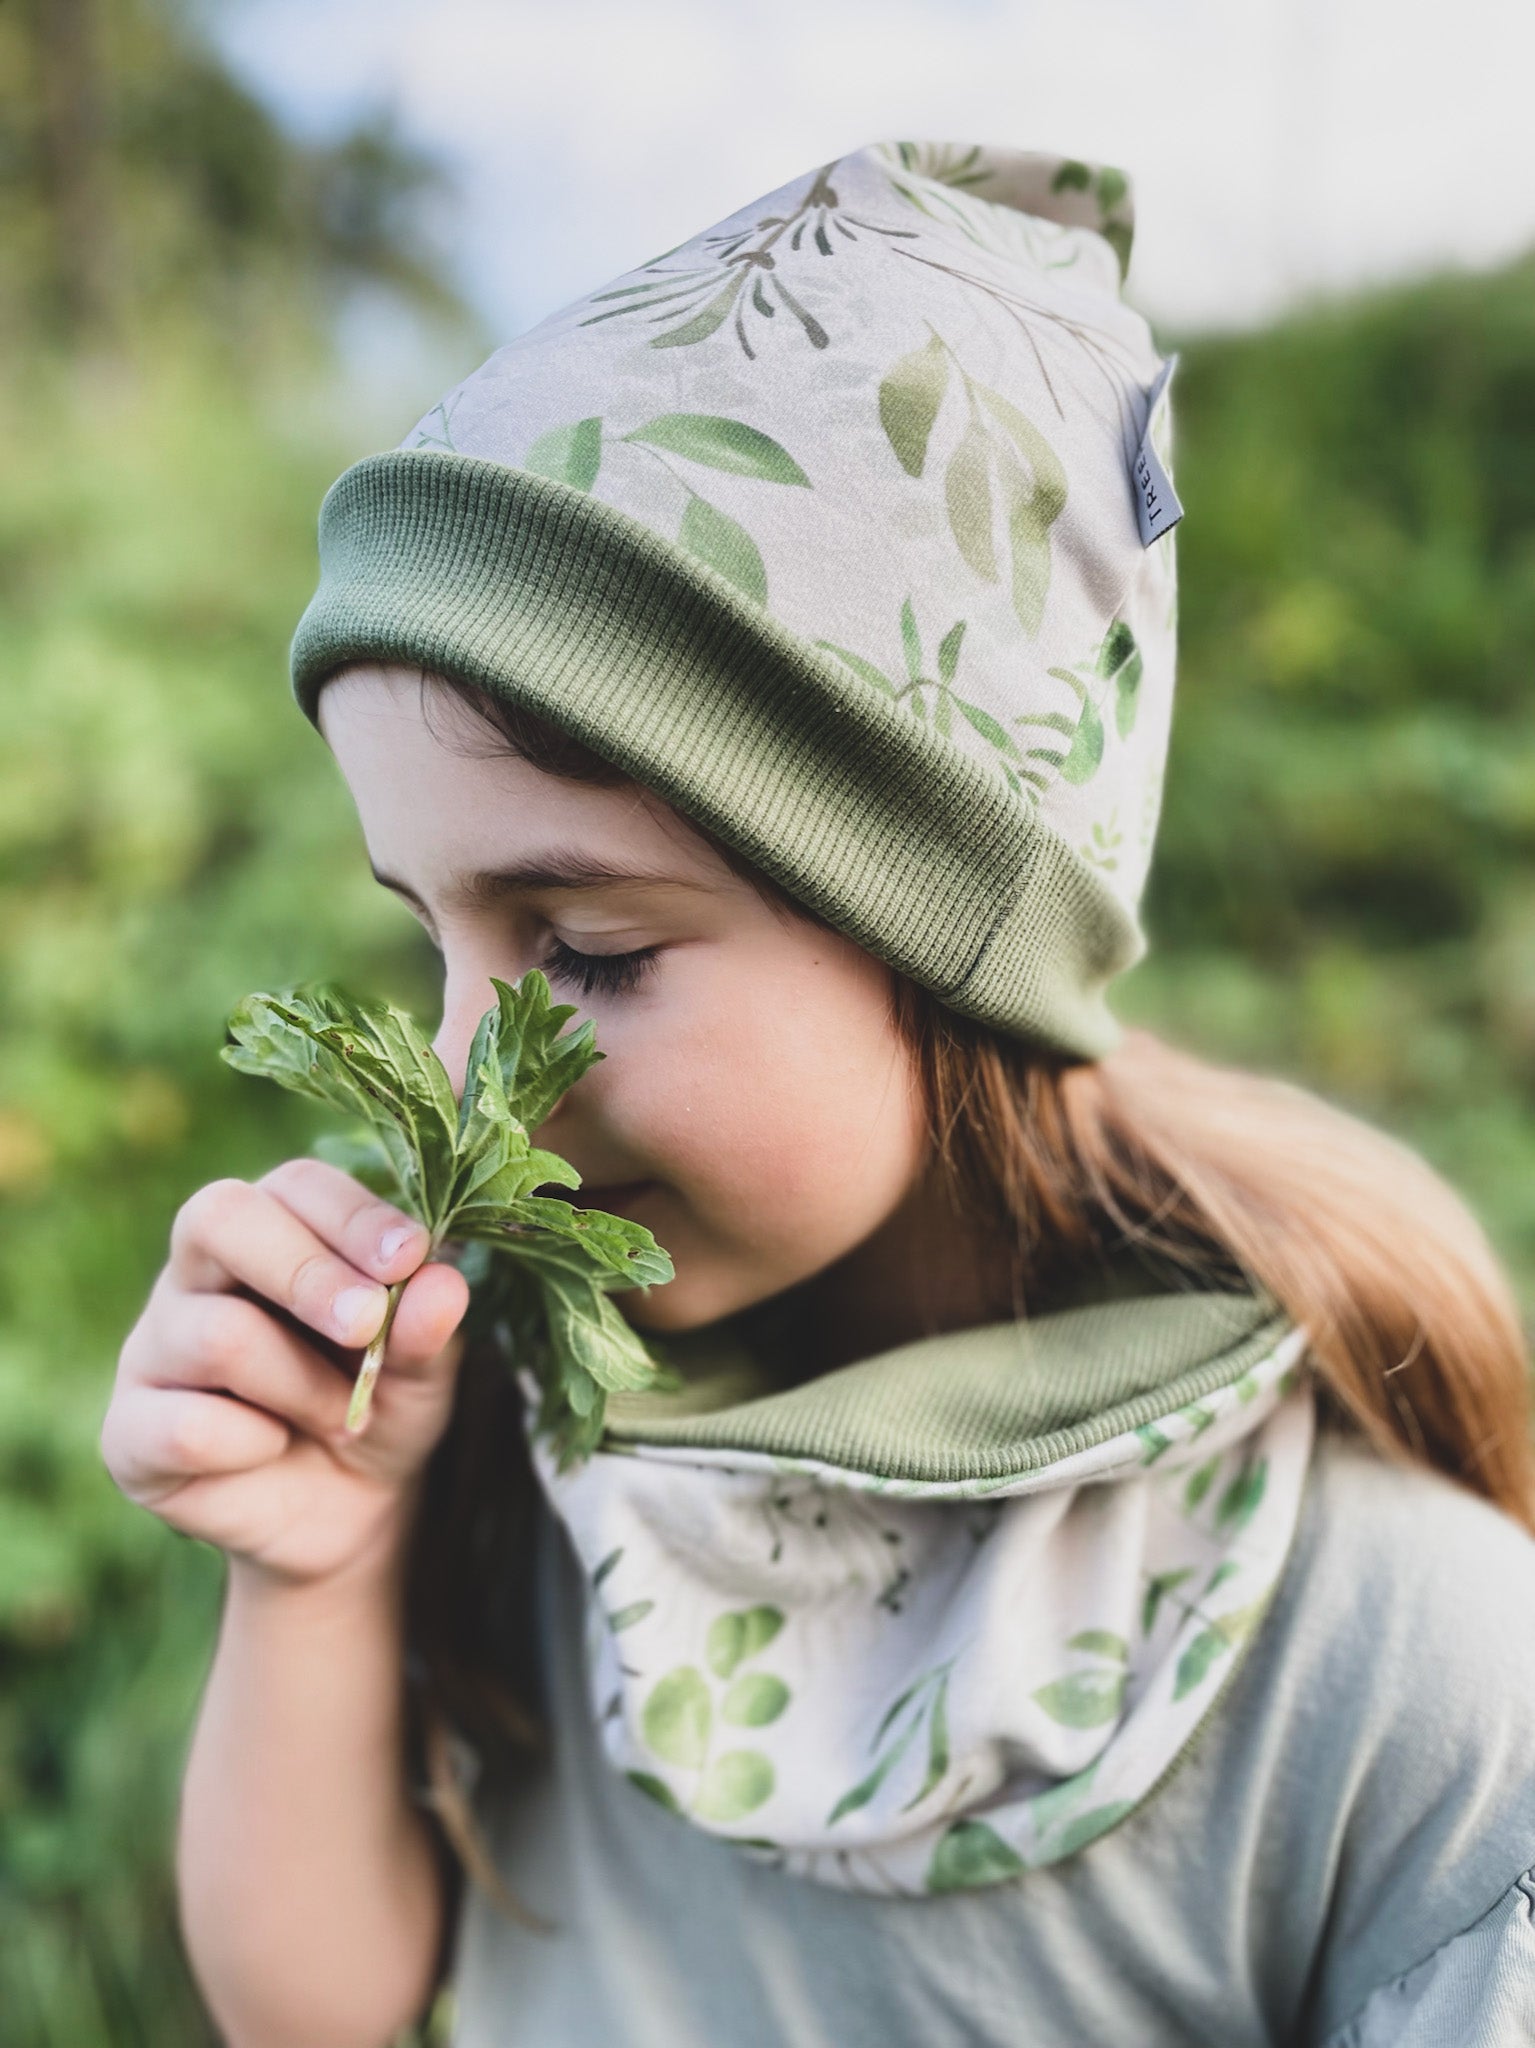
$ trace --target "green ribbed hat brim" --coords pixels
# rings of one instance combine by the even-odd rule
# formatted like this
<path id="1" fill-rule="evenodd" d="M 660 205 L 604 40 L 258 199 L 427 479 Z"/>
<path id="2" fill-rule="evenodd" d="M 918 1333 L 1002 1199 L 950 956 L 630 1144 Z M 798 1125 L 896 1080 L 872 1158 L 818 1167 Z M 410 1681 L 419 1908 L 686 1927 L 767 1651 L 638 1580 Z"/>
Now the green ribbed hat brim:
<path id="1" fill-rule="evenodd" d="M 370 456 L 349 468 L 327 491 L 319 518 L 320 582 L 291 642 L 292 691 L 315 724 L 320 687 L 342 665 L 359 661 L 400 662 L 483 684 L 570 733 L 708 829 L 855 941 L 963 1013 L 1019 1038 L 1090 1060 L 1114 1050 L 1122 1029 L 1104 1002 L 1105 985 L 1146 951 L 1139 925 L 1032 805 L 896 703 L 805 643 L 712 569 L 630 516 L 572 486 L 486 459 L 419 447 Z"/>

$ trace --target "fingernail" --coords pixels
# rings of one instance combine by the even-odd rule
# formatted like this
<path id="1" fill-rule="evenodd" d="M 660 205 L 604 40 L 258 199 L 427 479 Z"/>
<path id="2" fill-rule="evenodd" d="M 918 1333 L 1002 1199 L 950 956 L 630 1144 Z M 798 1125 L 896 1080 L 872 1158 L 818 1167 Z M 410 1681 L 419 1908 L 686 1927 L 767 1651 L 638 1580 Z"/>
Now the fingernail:
<path id="1" fill-rule="evenodd" d="M 388 1293 L 383 1289 L 373 1286 L 353 1286 L 340 1291 L 332 1303 L 332 1315 L 336 1326 L 344 1337 L 360 1342 L 370 1340 L 381 1324 Z"/>
<path id="2" fill-rule="evenodd" d="M 419 1235 L 421 1227 L 412 1223 L 394 1227 L 384 1233 L 379 1242 L 377 1255 L 381 1264 L 390 1262 L 403 1247 Z"/>

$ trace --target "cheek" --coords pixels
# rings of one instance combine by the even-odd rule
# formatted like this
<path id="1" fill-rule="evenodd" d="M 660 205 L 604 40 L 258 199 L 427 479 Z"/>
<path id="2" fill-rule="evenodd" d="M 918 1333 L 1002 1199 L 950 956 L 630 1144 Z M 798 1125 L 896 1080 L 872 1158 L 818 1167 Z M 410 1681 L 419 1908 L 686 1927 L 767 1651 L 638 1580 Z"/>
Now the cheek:
<path id="1" fill-rule="evenodd" d="M 887 1020 L 883 984 L 859 979 L 849 985 L 828 975 L 793 1001 L 780 992 L 773 1003 L 744 999 L 732 1006 L 730 1028 L 699 1029 L 669 1042 L 665 1063 L 636 1063 L 633 1109 L 649 1133 L 646 1155 L 687 1205 L 689 1229 L 703 1239 L 809 1270 L 848 1249 L 879 1224 L 904 1195 L 923 1162 L 924 1126 L 911 1057 Z"/>

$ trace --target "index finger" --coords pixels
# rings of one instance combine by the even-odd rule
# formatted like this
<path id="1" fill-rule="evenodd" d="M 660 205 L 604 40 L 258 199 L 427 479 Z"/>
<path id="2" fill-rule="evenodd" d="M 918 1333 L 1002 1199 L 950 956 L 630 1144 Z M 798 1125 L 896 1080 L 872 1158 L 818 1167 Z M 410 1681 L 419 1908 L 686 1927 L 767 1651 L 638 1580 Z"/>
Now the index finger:
<path id="1" fill-rule="evenodd" d="M 314 1157 L 296 1157 L 281 1162 L 253 1183 L 268 1190 L 333 1249 L 386 1284 L 408 1277 L 420 1265 L 430 1248 L 430 1233 L 420 1221 L 371 1192 L 344 1170 Z"/>

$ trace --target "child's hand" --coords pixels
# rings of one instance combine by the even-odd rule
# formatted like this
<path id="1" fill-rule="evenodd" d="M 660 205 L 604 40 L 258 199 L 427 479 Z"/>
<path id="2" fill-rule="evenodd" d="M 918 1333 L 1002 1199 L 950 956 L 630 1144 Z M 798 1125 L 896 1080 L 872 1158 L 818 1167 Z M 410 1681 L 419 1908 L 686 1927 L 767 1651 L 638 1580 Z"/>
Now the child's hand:
<path id="1" fill-rule="evenodd" d="M 101 1454 L 118 1488 L 176 1529 L 211 1543 L 278 1582 L 311 1583 L 390 1559 L 409 1522 L 423 1466 L 447 1425 L 463 1342 L 455 1333 L 469 1301 L 468 1283 L 454 1267 L 424 1259 L 427 1230 L 323 1160 L 297 1157 L 252 1183 L 226 1178 L 201 1187 L 179 1209 L 170 1233 L 171 1254 L 120 1354 L 116 1384 L 101 1432 Z M 346 1409 L 362 1351 L 382 1326 L 388 1285 L 407 1277 L 391 1329 L 371 1415 L 361 1435 L 345 1434 Z M 399 1229 L 407 1234 L 386 1253 L 380 1242 Z"/>

